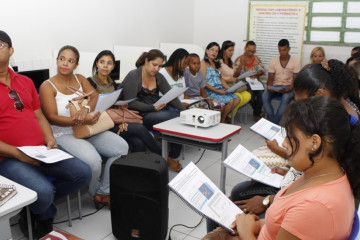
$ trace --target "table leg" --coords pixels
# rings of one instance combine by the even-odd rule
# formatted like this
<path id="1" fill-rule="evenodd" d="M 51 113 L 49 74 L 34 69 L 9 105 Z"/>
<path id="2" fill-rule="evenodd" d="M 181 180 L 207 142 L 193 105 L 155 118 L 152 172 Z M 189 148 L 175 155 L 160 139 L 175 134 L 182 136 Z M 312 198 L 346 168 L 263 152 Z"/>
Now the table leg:
<path id="1" fill-rule="evenodd" d="M 28 228 L 29 240 L 33 240 L 32 226 L 31 219 L 30 210 L 28 206 L 26 208 L 27 220 L 28 224 Z"/>
<path id="2" fill-rule="evenodd" d="M 162 156 L 166 161 L 167 159 L 168 151 L 167 147 L 168 149 L 168 141 L 163 138 L 162 139 Z"/>
<path id="3" fill-rule="evenodd" d="M 227 157 L 228 144 L 228 140 L 227 139 L 222 143 L 222 147 L 221 154 L 222 152 L 221 161 L 221 165 L 220 182 L 220 189 L 225 195 L 225 187 L 226 173 L 226 169 L 224 163 L 224 161 Z"/>

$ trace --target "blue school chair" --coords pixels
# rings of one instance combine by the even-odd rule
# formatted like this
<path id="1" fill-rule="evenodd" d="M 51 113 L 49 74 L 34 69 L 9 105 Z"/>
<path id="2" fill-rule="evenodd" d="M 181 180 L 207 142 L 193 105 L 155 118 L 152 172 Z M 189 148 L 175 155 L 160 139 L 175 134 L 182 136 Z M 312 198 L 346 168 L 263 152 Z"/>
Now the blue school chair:
<path id="1" fill-rule="evenodd" d="M 72 227 L 71 209 L 70 199 L 70 195 L 67 195 L 66 198 L 67 211 L 68 219 L 68 226 L 71 227 Z M 82 213 L 81 196 L 81 192 L 82 191 L 78 190 L 77 195 L 78 199 L 78 203 L 79 219 L 82 219 Z M 48 177 L 48 180 L 52 182 L 53 181 L 56 179 L 52 177 Z"/>
<path id="2" fill-rule="evenodd" d="M 359 217 L 356 209 L 355 211 L 354 218 L 354 220 L 351 233 L 348 239 L 349 240 L 356 240 L 356 238 L 359 232 Z"/>

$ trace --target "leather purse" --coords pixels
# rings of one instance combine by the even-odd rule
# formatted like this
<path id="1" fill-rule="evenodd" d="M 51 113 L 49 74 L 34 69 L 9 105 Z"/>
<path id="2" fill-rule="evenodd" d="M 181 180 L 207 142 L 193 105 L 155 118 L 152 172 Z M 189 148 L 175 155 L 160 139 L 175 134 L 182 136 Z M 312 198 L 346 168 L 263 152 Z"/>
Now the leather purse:
<path id="1" fill-rule="evenodd" d="M 114 127 L 114 123 L 111 118 L 105 110 L 104 112 L 102 112 L 98 120 L 95 124 L 89 125 L 77 125 L 73 126 L 73 130 L 75 138 L 87 138 L 107 130 Z M 70 111 L 70 115 L 71 117 L 75 116 L 76 112 L 81 110 L 82 108 L 88 104 L 90 92 L 86 94 L 76 89 L 76 91 L 72 90 L 73 91 L 79 95 L 79 93 L 82 94 L 82 95 L 73 99 L 69 101 L 68 107 Z"/>
<path id="2" fill-rule="evenodd" d="M 106 110 L 106 111 L 115 124 L 132 123 L 143 123 L 142 118 L 142 116 L 138 115 L 138 111 L 129 110 L 128 108 L 124 107 L 121 107 L 117 108 L 110 108 Z"/>

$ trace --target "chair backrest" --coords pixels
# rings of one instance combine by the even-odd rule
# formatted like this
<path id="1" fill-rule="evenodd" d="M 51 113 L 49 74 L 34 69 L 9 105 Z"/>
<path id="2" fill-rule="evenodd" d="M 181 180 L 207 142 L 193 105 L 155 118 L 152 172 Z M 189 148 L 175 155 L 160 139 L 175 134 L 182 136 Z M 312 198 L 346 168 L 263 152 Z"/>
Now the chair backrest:
<path id="1" fill-rule="evenodd" d="M 356 238 L 359 232 L 359 217 L 356 209 L 355 211 L 354 218 L 354 220 L 351 233 L 348 239 L 349 240 L 356 240 Z"/>

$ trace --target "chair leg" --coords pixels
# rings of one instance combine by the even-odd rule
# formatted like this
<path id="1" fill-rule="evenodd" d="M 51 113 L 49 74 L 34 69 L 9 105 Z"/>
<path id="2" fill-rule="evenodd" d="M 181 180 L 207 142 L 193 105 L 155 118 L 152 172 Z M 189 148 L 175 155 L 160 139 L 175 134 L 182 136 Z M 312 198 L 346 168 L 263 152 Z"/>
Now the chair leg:
<path id="1" fill-rule="evenodd" d="M 71 227 L 72 227 L 72 223 L 71 212 L 70 197 L 70 195 L 67 195 L 66 198 L 67 207 L 68 221 L 68 226 Z"/>
<path id="2" fill-rule="evenodd" d="M 79 219 L 82 219 L 82 211 L 81 196 L 81 192 L 79 189 L 77 195 L 78 193 L 78 207 L 79 215 Z"/>
<path id="3" fill-rule="evenodd" d="M 31 218 L 29 206 L 27 206 L 26 209 L 27 218 L 28 230 L 29 240 L 33 240 L 33 236 L 32 227 Z"/>
<path id="4" fill-rule="evenodd" d="M 232 113 L 231 118 L 231 124 L 234 124 L 234 116 L 235 118 L 234 113 L 234 109 L 232 109 L 231 115 Z"/>
<path id="5" fill-rule="evenodd" d="M 248 102 L 245 106 L 245 124 L 247 124 L 248 118 Z"/>

